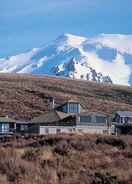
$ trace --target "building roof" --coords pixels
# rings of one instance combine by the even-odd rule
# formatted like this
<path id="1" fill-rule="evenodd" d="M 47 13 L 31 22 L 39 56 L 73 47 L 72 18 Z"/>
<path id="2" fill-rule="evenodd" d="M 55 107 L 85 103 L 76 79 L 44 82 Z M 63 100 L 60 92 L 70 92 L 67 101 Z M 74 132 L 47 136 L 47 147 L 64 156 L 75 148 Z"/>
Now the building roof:
<path id="1" fill-rule="evenodd" d="M 64 105 L 68 103 L 77 103 L 81 105 L 79 101 L 72 99 L 70 99 L 66 101 L 61 105 Z"/>
<path id="2" fill-rule="evenodd" d="M 13 119 L 8 117 L 0 117 L 0 123 L 14 123 L 17 122 Z"/>
<path id="3" fill-rule="evenodd" d="M 66 118 L 72 115 L 69 115 L 69 114 L 58 111 L 53 111 L 55 110 L 48 112 L 38 117 L 33 118 L 31 122 L 34 123 L 50 123 L 57 122 Z"/>
<path id="4" fill-rule="evenodd" d="M 22 121 L 18 120 L 17 119 L 16 124 L 30 124 L 32 122 L 28 121 Z"/>
<path id="5" fill-rule="evenodd" d="M 130 111 L 117 111 L 117 114 L 121 117 L 132 117 L 132 112 Z"/>
<path id="6" fill-rule="evenodd" d="M 81 103 L 76 100 L 72 99 L 69 100 L 68 100 L 64 103 L 79 103 L 79 104 Z"/>

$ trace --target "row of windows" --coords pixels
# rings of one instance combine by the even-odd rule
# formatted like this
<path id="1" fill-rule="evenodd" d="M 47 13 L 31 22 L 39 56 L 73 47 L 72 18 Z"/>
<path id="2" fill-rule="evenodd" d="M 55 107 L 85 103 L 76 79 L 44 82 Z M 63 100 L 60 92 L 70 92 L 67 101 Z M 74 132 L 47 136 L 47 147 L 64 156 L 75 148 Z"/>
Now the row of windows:
<path id="1" fill-rule="evenodd" d="M 126 123 L 132 123 L 132 118 L 126 117 L 124 118 L 119 118 L 118 117 L 117 122 Z"/>
<path id="2" fill-rule="evenodd" d="M 10 127 L 9 124 L 5 123 L 6 124 L 2 123 L 4 124 L 0 124 L 0 132 L 4 133 L 8 133 L 10 131 Z M 20 128 L 21 132 L 22 131 L 28 130 L 28 125 L 21 125 Z"/>
<path id="3" fill-rule="evenodd" d="M 80 116 L 80 122 L 89 123 L 95 122 L 96 123 L 106 123 L 107 122 L 107 118 L 102 116 L 93 116 L 95 117 L 88 115 L 90 116 L 86 115 L 88 116 Z"/>
<path id="4" fill-rule="evenodd" d="M 70 113 L 75 113 L 79 112 L 79 105 L 77 104 L 72 103 L 70 104 L 69 105 L 69 109 L 68 109 Z"/>
<path id="5" fill-rule="evenodd" d="M 70 103 L 63 106 L 63 112 L 70 113 L 79 113 L 80 111 L 80 104 L 76 103 Z"/>

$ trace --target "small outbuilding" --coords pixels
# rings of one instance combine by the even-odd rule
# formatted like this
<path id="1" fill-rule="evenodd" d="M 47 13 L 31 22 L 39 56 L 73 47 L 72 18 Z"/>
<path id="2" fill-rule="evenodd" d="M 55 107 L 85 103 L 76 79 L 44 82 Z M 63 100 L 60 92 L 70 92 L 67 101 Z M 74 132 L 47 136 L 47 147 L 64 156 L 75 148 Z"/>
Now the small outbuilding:
<path id="1" fill-rule="evenodd" d="M 132 112 L 130 111 L 117 111 L 115 115 L 114 120 L 115 132 L 117 133 L 121 133 L 125 134 L 132 133 Z"/>
<path id="2" fill-rule="evenodd" d="M 130 111 L 117 111 L 115 115 L 114 121 L 119 124 L 132 124 L 132 112 Z"/>

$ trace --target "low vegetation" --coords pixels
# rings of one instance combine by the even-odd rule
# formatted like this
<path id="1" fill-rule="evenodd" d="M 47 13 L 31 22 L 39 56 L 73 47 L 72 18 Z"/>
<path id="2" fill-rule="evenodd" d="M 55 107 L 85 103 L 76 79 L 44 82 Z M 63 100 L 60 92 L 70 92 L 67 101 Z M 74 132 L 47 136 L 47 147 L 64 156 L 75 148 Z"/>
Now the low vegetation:
<path id="1" fill-rule="evenodd" d="M 41 76 L 41 77 L 27 75 L 4 74 L 0 74 L 0 116 L 4 116 L 8 115 L 13 118 L 18 119 L 26 120 L 38 116 L 46 111 L 50 109 L 49 102 L 47 97 L 51 96 L 55 97 L 55 101 L 56 105 L 59 105 L 70 99 L 76 100 L 82 104 L 83 108 L 92 111 L 99 111 L 104 112 L 110 114 L 110 115 L 114 113 L 118 110 L 132 110 L 132 88 L 128 87 L 112 85 L 104 84 L 98 84 L 95 82 L 83 81 L 77 80 L 73 80 L 61 78 Z"/>
<path id="2" fill-rule="evenodd" d="M 0 184 L 132 184 L 132 141 L 131 136 L 122 136 L 118 137 L 112 136 L 90 135 L 70 135 L 66 135 L 34 136 L 28 135 L 23 137 L 19 136 L 18 137 L 2 138 L 0 140 Z"/>

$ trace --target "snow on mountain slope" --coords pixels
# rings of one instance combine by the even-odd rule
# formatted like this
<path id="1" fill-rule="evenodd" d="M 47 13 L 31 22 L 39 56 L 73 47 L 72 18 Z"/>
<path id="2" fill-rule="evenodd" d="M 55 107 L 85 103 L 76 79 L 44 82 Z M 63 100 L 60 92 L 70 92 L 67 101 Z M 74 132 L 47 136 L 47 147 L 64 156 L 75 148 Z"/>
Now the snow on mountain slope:
<path id="1" fill-rule="evenodd" d="M 125 53 L 132 54 L 132 35 L 127 35 L 115 34 L 117 35 L 111 34 L 103 34 L 99 35 L 93 38 L 89 39 L 89 42 L 92 43 L 100 44 L 105 47 L 105 46 L 110 48 L 114 48 L 118 50 L 118 52 L 122 53 L 123 54 Z"/>
<path id="2" fill-rule="evenodd" d="M 70 34 L 66 34 L 61 36 L 47 45 L 40 48 L 35 48 L 28 52 L 14 56 L 0 59 L 0 72 L 9 73 L 15 72 L 16 73 L 21 73 L 44 74 L 62 76 L 79 79 L 89 80 L 93 81 L 102 82 L 106 82 L 124 85 L 132 85 L 132 69 L 131 65 L 132 59 L 132 35 L 118 35 L 102 34 L 91 38 L 87 38 L 76 36 Z"/>
<path id="3" fill-rule="evenodd" d="M 60 65 L 58 65 L 55 67 L 54 67 L 52 71 L 55 75 L 60 76 L 64 76 L 75 79 L 82 79 L 92 81 L 103 82 L 112 83 L 112 81 L 110 77 L 108 76 L 104 76 L 100 73 L 97 73 L 96 70 L 93 69 L 86 64 L 88 63 L 81 63 L 76 60 L 74 59 L 76 58 L 72 58 L 70 61 Z"/>

